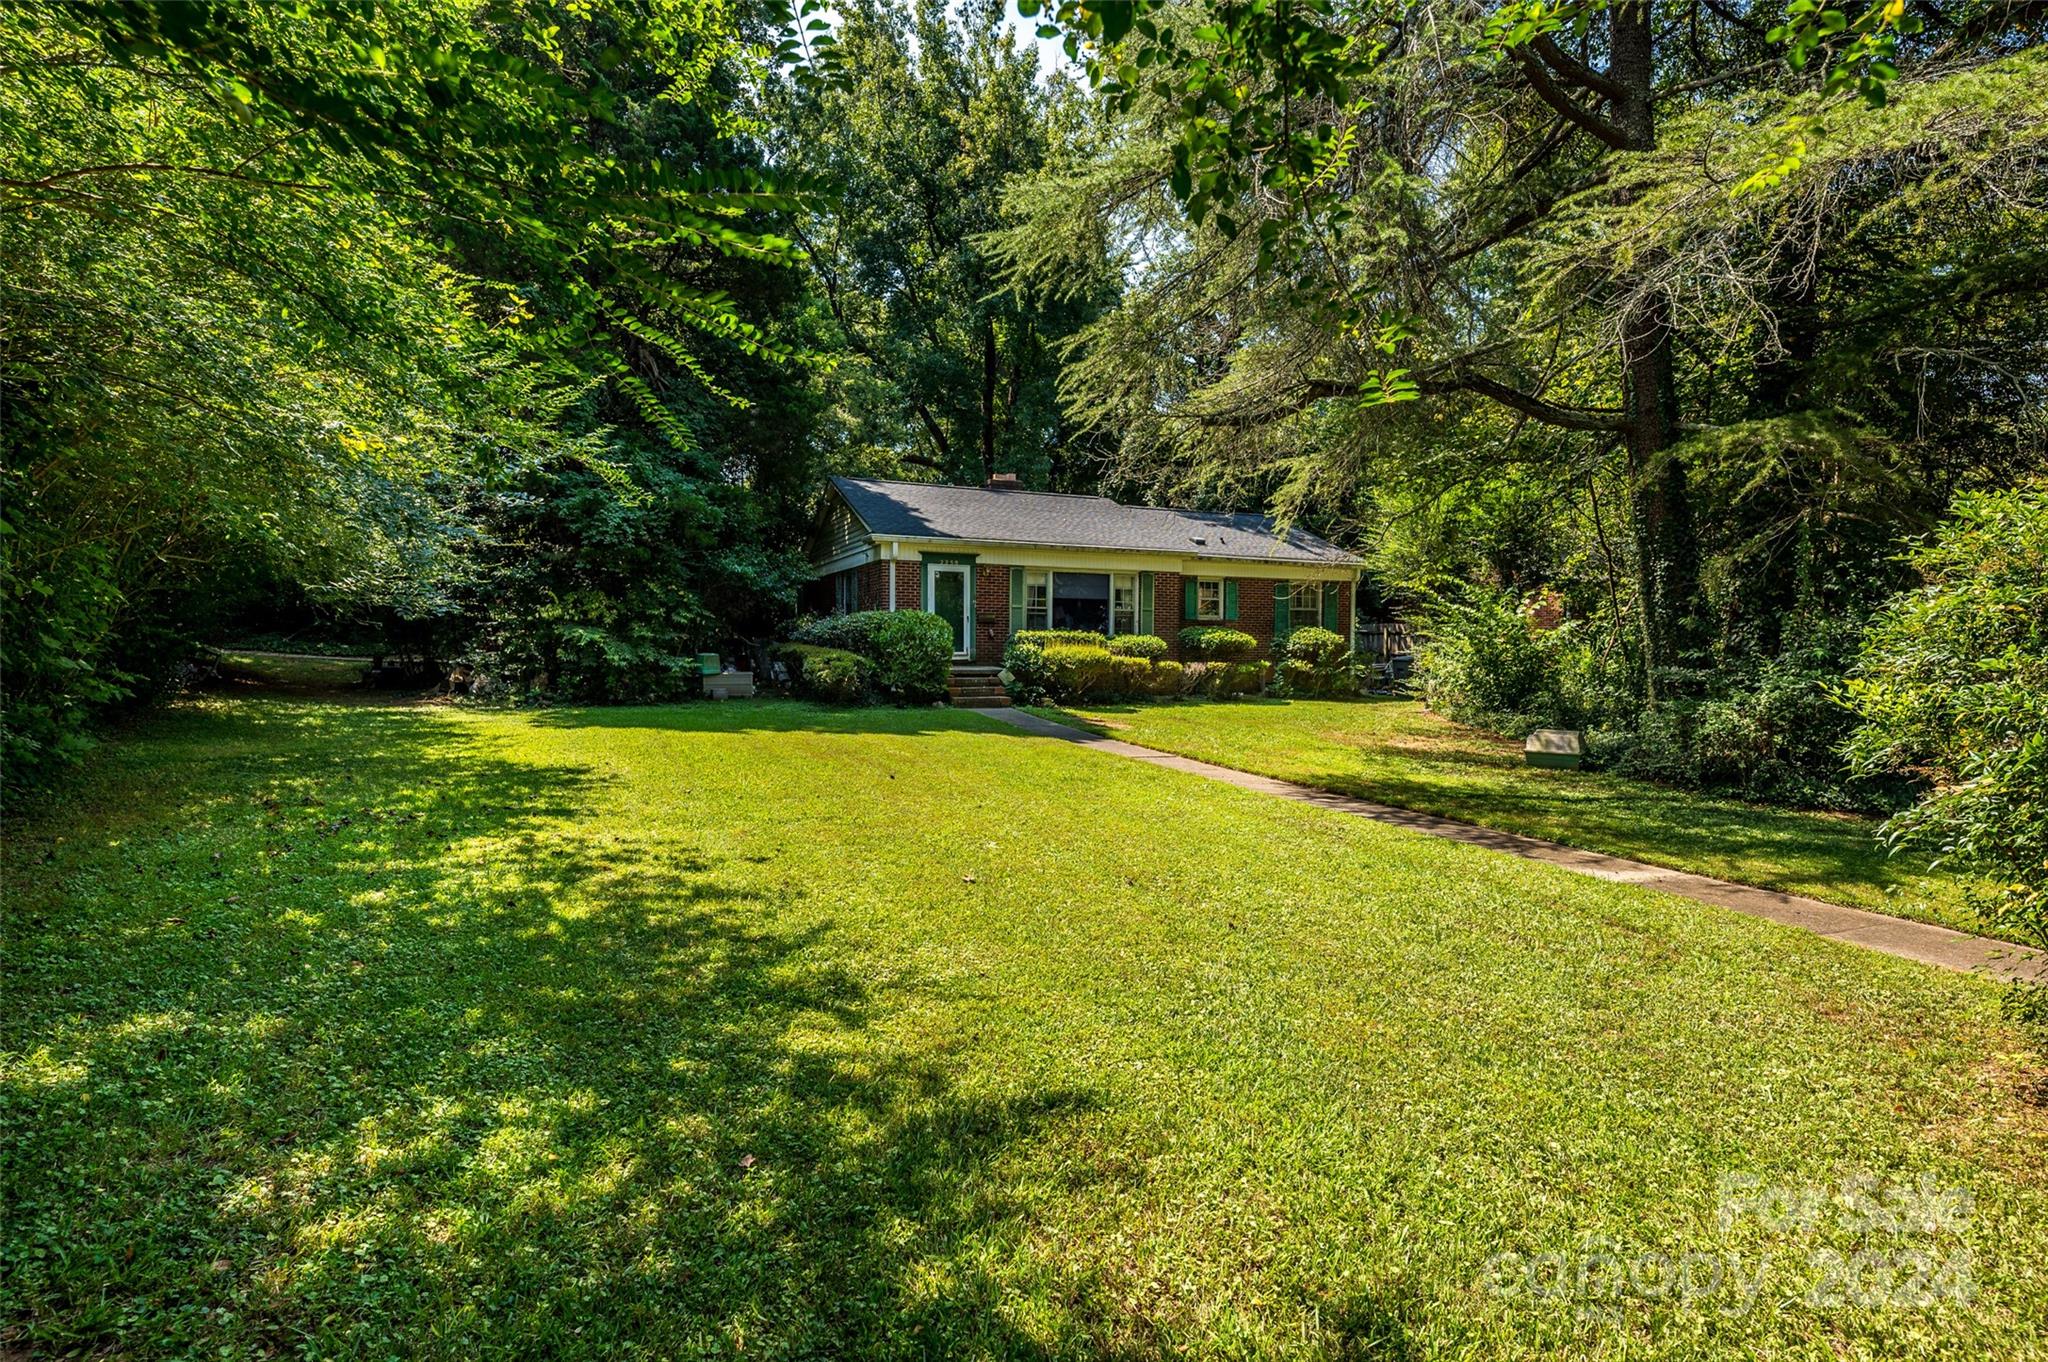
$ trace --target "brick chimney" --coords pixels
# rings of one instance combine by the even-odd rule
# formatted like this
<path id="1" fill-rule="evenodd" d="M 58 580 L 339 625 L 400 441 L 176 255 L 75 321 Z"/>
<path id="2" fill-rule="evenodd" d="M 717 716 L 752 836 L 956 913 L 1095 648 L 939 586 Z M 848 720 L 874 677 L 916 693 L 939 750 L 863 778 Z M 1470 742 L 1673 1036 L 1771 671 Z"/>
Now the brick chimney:
<path id="1" fill-rule="evenodd" d="M 1018 475 L 1013 472 L 992 474 L 985 485 L 985 490 L 1017 490 L 1022 487 Z"/>

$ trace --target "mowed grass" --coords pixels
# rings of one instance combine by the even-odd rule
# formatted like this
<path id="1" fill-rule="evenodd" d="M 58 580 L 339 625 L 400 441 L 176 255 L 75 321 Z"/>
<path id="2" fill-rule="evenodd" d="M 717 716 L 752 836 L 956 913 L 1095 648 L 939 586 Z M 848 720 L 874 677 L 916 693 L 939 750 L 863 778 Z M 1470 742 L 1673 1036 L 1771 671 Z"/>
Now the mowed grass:
<path id="1" fill-rule="evenodd" d="M 228 649 L 217 652 L 217 669 L 221 684 L 231 689 L 259 685 L 266 688 L 305 691 L 328 691 L 359 686 L 367 665 L 362 658 L 273 653 Z"/>
<path id="2" fill-rule="evenodd" d="M 1911 855 L 1890 853 L 1877 839 L 1875 820 L 1841 814 L 1765 807 L 1596 772 L 1548 770 L 1527 766 L 1519 743 L 1452 723 L 1409 699 L 1258 700 L 1040 709 L 1046 717 L 1096 729 L 1129 742 L 1301 784 L 1672 868 L 1978 932 L 1986 928 L 1966 903 L 1960 882 Z"/>
<path id="3" fill-rule="evenodd" d="M 1760 922 L 1046 741 L 952 710 L 832 712 L 781 702 L 535 714 L 236 697 L 187 702 L 102 752 L 85 778 L 6 839 L 0 1352 L 35 1356 L 576 1357 L 1159 1356 L 2013 1358 L 2041 1355 L 2048 1308 L 2048 1111 L 1991 986 Z M 1730 1174 L 1799 1193 L 1912 1186 L 1957 1194 L 1947 1226 L 1848 1223 L 1867 1207 L 1823 1201 L 1809 1224 L 1759 1216 L 1716 1195 Z"/>

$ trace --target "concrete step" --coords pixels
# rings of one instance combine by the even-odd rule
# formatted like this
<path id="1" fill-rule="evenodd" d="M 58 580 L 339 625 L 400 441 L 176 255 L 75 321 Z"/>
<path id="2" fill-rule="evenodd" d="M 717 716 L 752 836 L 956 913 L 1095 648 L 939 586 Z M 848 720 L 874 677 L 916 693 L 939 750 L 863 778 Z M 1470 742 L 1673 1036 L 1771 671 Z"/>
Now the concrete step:
<path id="1" fill-rule="evenodd" d="M 952 700 L 953 707 L 982 709 L 1005 708 L 1011 707 L 1011 702 L 1007 695 L 1001 693 L 994 695 L 955 696 Z"/>

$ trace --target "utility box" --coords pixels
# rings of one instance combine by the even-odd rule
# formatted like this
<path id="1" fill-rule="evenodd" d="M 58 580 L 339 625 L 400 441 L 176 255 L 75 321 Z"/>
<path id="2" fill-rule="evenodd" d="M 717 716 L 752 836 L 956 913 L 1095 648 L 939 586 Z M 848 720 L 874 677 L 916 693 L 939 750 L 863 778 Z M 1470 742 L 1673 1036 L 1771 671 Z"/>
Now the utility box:
<path id="1" fill-rule="evenodd" d="M 750 671 L 722 671 L 703 677 L 703 685 L 706 696 L 712 699 L 747 698 L 755 695 L 754 674 Z"/>
<path id="2" fill-rule="evenodd" d="M 1525 762 L 1532 766 L 1556 769 L 1578 769 L 1583 763 L 1587 751 L 1583 731 L 1558 729 L 1540 729 L 1529 734 L 1525 741 Z"/>

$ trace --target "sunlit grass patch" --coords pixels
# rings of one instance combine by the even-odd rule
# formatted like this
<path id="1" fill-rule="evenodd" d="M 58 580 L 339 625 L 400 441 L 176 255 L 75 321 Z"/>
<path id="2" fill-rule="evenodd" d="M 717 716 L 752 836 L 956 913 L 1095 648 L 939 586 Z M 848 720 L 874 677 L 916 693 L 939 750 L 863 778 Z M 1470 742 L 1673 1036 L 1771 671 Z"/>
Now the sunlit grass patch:
<path id="1" fill-rule="evenodd" d="M 148 724 L 6 842 L 10 991 L 0 1085 L 7 1218 L 0 1236 L 0 1343 L 36 1354 L 502 1357 L 1224 1355 L 2025 1356 L 2048 1304 L 2048 1121 L 1991 987 L 1722 912 L 1094 754 L 950 711 L 831 711 L 775 702 L 536 714 L 215 697 Z M 1925 1178 L 1970 1196 L 1967 1224 L 1909 1236 L 1721 1222 L 1723 1179 L 1739 1173 L 1797 1189 Z M 1760 1286 L 1755 1300 L 1530 1296 L 1491 1283 L 1501 1254 L 1580 1256 L 1593 1243 L 1633 1254 L 1734 1254 Z M 1907 1308 L 1810 1299 L 1815 1252 L 1968 1253 L 1972 1296 Z"/>
<path id="2" fill-rule="evenodd" d="M 1526 766 L 1518 743 L 1451 723 L 1405 698 L 1354 701 L 1274 700 L 1099 706 L 1041 710 L 1048 717 L 1096 728 L 1126 741 L 1280 779 L 1654 864 L 1973 931 L 1982 931 L 1956 880 L 1910 855 L 1894 855 L 1877 840 L 1875 821 L 1841 813 L 1770 808 L 1595 772 L 1548 770 Z"/>

